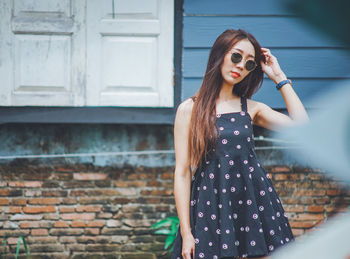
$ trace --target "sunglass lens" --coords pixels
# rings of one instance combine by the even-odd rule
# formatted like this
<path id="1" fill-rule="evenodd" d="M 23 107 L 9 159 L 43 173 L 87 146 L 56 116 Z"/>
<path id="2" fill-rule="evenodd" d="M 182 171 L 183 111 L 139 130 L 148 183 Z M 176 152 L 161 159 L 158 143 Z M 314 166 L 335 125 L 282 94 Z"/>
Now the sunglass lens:
<path id="1" fill-rule="evenodd" d="M 251 60 L 248 60 L 246 63 L 246 69 L 249 71 L 251 71 L 255 69 L 256 65 L 255 61 Z"/>
<path id="2" fill-rule="evenodd" d="M 239 63 L 242 59 L 242 58 L 241 54 L 237 53 L 233 53 L 231 57 L 232 62 L 235 63 Z"/>

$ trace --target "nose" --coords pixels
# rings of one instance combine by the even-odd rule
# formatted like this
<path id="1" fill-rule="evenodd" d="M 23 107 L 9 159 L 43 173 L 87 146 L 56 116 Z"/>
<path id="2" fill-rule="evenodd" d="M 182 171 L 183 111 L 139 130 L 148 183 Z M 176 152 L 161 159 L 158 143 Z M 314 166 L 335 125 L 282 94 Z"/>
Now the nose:
<path id="1" fill-rule="evenodd" d="M 240 62 L 235 64 L 235 66 L 241 70 L 245 69 L 244 68 L 244 60 L 243 58 Z"/>

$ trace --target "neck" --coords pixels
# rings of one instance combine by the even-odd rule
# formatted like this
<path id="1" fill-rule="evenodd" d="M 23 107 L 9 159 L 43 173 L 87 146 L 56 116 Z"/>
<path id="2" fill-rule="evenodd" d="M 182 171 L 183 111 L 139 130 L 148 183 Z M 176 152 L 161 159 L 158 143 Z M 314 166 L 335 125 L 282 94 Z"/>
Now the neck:
<path id="1" fill-rule="evenodd" d="M 239 97 L 232 92 L 234 85 L 231 85 L 223 83 L 221 87 L 221 88 L 218 99 L 220 99 L 222 101 L 227 101 L 238 98 Z"/>

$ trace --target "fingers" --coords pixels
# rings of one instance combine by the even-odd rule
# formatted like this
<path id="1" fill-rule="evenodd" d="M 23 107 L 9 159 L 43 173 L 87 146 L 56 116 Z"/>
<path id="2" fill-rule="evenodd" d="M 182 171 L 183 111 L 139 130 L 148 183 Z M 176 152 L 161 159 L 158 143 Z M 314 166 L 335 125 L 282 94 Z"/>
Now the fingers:
<path id="1" fill-rule="evenodd" d="M 186 252 L 188 253 L 183 253 L 182 255 L 183 259 L 194 259 L 194 252 L 193 254 L 190 252 Z"/>
<path id="2" fill-rule="evenodd" d="M 274 62 L 272 61 L 276 58 L 271 54 L 271 51 L 269 49 L 265 48 L 261 48 L 262 52 L 262 53 L 265 57 L 266 62 L 264 63 L 266 64 L 272 62 Z"/>
<path id="3" fill-rule="evenodd" d="M 194 248 L 189 251 L 184 252 L 182 253 L 183 259 L 194 259 L 195 257 L 195 253 Z"/>

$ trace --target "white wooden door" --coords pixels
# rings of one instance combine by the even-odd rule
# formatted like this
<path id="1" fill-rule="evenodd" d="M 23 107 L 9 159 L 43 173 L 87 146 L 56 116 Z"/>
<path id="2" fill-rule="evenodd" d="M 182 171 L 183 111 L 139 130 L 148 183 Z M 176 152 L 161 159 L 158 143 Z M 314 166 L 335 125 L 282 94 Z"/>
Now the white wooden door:
<path id="1" fill-rule="evenodd" d="M 84 105 L 85 101 L 84 91 L 85 85 L 85 57 L 84 52 L 85 40 L 84 11 L 85 1 L 81 0 L 2 0 L 0 4 L 1 33 L 0 50 L 0 71 L 1 85 L 0 106 L 73 106 Z"/>
<path id="2" fill-rule="evenodd" d="M 173 107 L 173 68 L 174 0 L 8 0 L 0 0 L 0 79 L 0 106 L 116 106 Z"/>
<path id="3" fill-rule="evenodd" d="M 174 4 L 173 0 L 93 0 L 88 2 L 87 11 L 87 73 L 88 77 L 87 84 L 87 106 L 122 106 L 173 107 L 173 64 Z"/>

